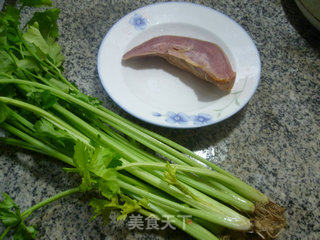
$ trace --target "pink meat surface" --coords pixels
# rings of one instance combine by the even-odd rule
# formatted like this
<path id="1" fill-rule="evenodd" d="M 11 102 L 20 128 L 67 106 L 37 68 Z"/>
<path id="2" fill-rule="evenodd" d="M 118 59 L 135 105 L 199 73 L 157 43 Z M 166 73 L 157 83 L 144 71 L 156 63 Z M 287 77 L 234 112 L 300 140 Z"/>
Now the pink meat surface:
<path id="1" fill-rule="evenodd" d="M 123 60 L 139 57 L 150 56 L 159 56 L 165 59 L 170 63 L 182 69 L 190 72 L 196 76 L 202 79 L 213 83 L 223 90 L 230 91 L 233 86 L 236 74 L 232 69 L 231 65 L 227 57 L 221 48 L 217 44 L 192 38 L 166 35 L 153 38 L 135 47 L 123 55 Z"/>

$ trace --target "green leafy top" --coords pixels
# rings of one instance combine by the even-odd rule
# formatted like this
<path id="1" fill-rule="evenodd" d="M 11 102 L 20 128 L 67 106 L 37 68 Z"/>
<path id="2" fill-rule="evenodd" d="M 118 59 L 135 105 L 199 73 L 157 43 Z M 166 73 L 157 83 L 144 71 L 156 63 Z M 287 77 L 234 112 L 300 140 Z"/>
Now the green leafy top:
<path id="1" fill-rule="evenodd" d="M 41 90 L 33 89 L 34 88 L 29 88 L 29 90 L 27 94 L 26 95 L 29 101 L 33 104 L 44 109 L 47 109 L 51 107 L 58 102 L 58 98 L 51 94 L 50 91 L 46 90 L 45 91 Z"/>
<path id="2" fill-rule="evenodd" d="M 114 209 L 120 209 L 122 214 L 118 216 L 117 219 L 119 221 L 125 220 L 128 214 L 132 213 L 136 211 L 137 211 L 143 207 L 145 208 L 149 208 L 149 204 L 148 200 L 144 198 L 139 201 L 137 201 L 125 195 L 121 195 L 120 200 L 120 202 L 117 196 L 112 197 L 110 200 L 101 199 L 97 199 L 95 198 L 90 201 L 90 206 L 93 207 L 95 214 L 91 219 L 95 219 L 96 217 L 100 215 L 103 219 L 105 223 L 108 223 L 111 210 Z"/>
<path id="3" fill-rule="evenodd" d="M 29 25 L 27 31 L 23 34 L 23 38 L 26 42 L 35 47 L 35 51 L 37 55 L 40 59 L 45 60 L 46 60 L 47 57 L 51 63 L 52 62 L 55 66 L 60 67 L 64 60 L 64 57 L 61 53 L 62 48 L 59 44 L 55 42 L 55 38 L 51 38 L 50 34 L 56 34 L 54 29 L 49 30 L 45 29 L 46 30 L 42 30 L 46 32 L 47 39 L 42 35 L 39 28 L 39 23 L 34 21 L 33 25 Z"/>
<path id="4" fill-rule="evenodd" d="M 23 221 L 24 220 L 20 212 L 20 208 L 17 205 L 8 194 L 4 193 L 3 194 L 3 199 L 0 203 L 0 219 L 4 226 L 9 227 L 15 230 L 14 239 L 17 240 L 26 240 L 35 239 L 37 233 L 34 227 L 32 226 L 26 226 Z"/>
<path id="5" fill-rule="evenodd" d="M 4 50 L 0 50 L 0 63 L 1 61 L 0 68 L 0 73 L 4 73 L 5 74 L 9 73 L 10 74 L 14 71 L 16 67 L 15 66 L 15 62 L 14 62 L 12 57 Z"/>
<path id="6" fill-rule="evenodd" d="M 0 96 L 15 97 L 16 95 L 16 90 L 15 86 L 14 86 L 10 84 L 5 84 L 7 85 L 2 85 L 0 89 Z"/>
<path id="7" fill-rule="evenodd" d="M 118 197 L 115 197 L 108 201 L 104 199 L 99 199 L 95 198 L 91 200 L 89 204 L 94 210 L 94 214 L 91 218 L 91 220 L 94 220 L 96 217 L 101 216 L 105 224 L 109 223 L 109 219 L 110 215 L 112 209 L 117 208 L 119 205 L 118 201 Z"/>
<path id="8" fill-rule="evenodd" d="M 118 220 L 122 220 L 126 218 L 128 214 L 133 212 L 141 208 L 141 206 L 147 207 L 149 202 L 144 199 L 139 202 L 126 196 L 121 193 L 119 183 L 117 179 L 118 172 L 113 168 L 122 164 L 120 157 L 111 150 L 100 146 L 97 147 L 93 150 L 79 140 L 75 145 L 74 156 L 74 163 L 76 167 L 76 170 L 69 169 L 67 170 L 79 172 L 82 177 L 82 182 L 81 186 L 85 192 L 95 187 L 101 195 L 107 199 L 93 199 L 90 204 L 95 210 L 95 214 L 92 219 L 101 214 L 105 222 L 108 222 L 110 211 L 113 208 L 121 209 L 121 214 L 118 218 Z M 121 203 L 117 200 L 120 195 Z M 90 172 L 95 174 L 93 176 Z"/>
<path id="9" fill-rule="evenodd" d="M 8 5 L 5 12 L 0 12 L 0 47 L 8 47 L 8 42 L 17 42 L 18 40 L 17 32 L 20 24 L 20 11 L 14 7 L 10 5 Z"/>
<path id="10" fill-rule="evenodd" d="M 101 195 L 109 199 L 120 194 L 120 187 L 117 181 L 117 171 L 112 167 L 121 164 L 118 154 L 115 154 L 112 150 L 99 146 L 94 149 L 91 148 L 86 144 L 80 141 L 77 141 L 74 147 L 74 153 L 73 160 L 75 165 L 75 169 L 65 169 L 71 172 L 78 172 L 82 177 L 82 183 L 83 191 L 92 190 L 93 185 L 97 188 Z M 95 173 L 92 177 L 90 172 Z"/>
<path id="11" fill-rule="evenodd" d="M 10 5 L 6 6 L 5 12 L 0 12 L 0 48 L 4 48 L 8 49 L 10 42 L 10 45 L 19 43 L 22 40 L 20 39 L 21 31 L 19 30 L 20 20 L 20 15 L 21 9 L 25 6 L 33 7 L 37 7 L 52 6 L 52 0 L 19 0 L 19 3 L 22 4 L 22 8 L 18 9 Z M 51 36 L 55 36 L 57 32 L 57 25 L 52 24 L 57 18 L 58 13 L 59 15 L 59 10 L 53 10 L 47 10 L 49 11 L 42 14 L 35 14 L 35 15 L 32 21 L 38 20 L 41 24 L 41 29 L 44 34 L 47 35 L 48 29 L 52 29 L 48 32 L 56 32 Z M 47 25 L 47 27 L 44 26 Z"/>
<path id="12" fill-rule="evenodd" d="M 40 139 L 48 144 L 53 146 L 60 151 L 68 155 L 72 154 L 74 150 L 75 142 L 74 138 L 67 132 L 66 131 L 56 127 L 50 122 L 46 119 L 42 118 L 34 124 L 35 133 L 34 135 L 39 139 Z"/>
<path id="13" fill-rule="evenodd" d="M 101 101 L 99 99 L 95 98 L 92 97 L 84 94 L 79 91 L 71 91 L 70 94 L 71 95 L 87 103 L 92 105 L 97 106 L 101 105 Z"/>
<path id="14" fill-rule="evenodd" d="M 28 23 L 28 25 L 34 25 L 35 22 L 37 22 L 39 27 L 39 30 L 43 38 L 48 41 L 51 42 L 55 41 L 56 39 L 59 35 L 57 21 L 60 11 L 58 8 L 54 8 L 41 12 L 36 12 L 33 17 L 32 17 Z"/>
<path id="15" fill-rule="evenodd" d="M 8 116 L 9 112 L 5 104 L 1 103 L 0 104 L 0 124 L 6 120 Z"/>
<path id="16" fill-rule="evenodd" d="M 102 177 L 106 177 L 110 174 L 109 173 L 107 168 L 115 168 L 115 166 L 120 165 L 122 164 L 120 160 L 120 155 L 116 153 L 112 150 L 110 148 L 106 148 L 101 146 L 97 146 L 92 157 L 90 164 L 90 170 L 94 171 L 94 173 L 98 176 Z"/>
<path id="17" fill-rule="evenodd" d="M 87 191 L 91 189 L 92 187 L 92 182 L 89 170 L 89 162 L 93 154 L 93 152 L 91 149 L 90 150 L 86 144 L 78 140 L 74 148 L 74 155 L 73 160 L 76 167 L 82 177 L 82 182 L 81 187 L 83 191 Z"/>
<path id="18" fill-rule="evenodd" d="M 50 0 L 19 0 L 19 1 L 23 6 L 36 7 L 52 6 L 52 1 Z"/>

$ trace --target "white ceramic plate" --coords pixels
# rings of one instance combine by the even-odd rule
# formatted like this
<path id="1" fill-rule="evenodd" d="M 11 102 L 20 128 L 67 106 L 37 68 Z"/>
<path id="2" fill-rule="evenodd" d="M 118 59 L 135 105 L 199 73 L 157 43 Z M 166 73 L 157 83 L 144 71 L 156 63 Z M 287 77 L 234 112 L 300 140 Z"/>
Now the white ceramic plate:
<path id="1" fill-rule="evenodd" d="M 192 128 L 210 125 L 223 120 L 233 115 L 243 107 L 253 95 L 259 83 L 261 66 L 258 52 L 251 38 L 242 27 L 226 15 L 205 6 L 195 4 L 178 2 L 164 3 L 149 5 L 136 10 L 123 17 L 111 28 L 101 43 L 98 55 L 98 70 L 101 81 L 105 89 L 112 99 L 123 109 L 134 116 L 147 122 L 165 127 L 180 128 Z M 236 74 L 235 84 L 230 93 L 226 94 L 210 83 L 199 79 L 190 74 L 172 66 L 160 58 L 144 58 L 131 60 L 127 62 L 121 62 L 123 54 L 140 43 L 160 35 L 176 35 L 196 38 L 216 43 L 222 48 L 228 57 Z"/>
<path id="2" fill-rule="evenodd" d="M 312 25 L 320 31 L 320 1 L 308 0 L 295 0 L 296 3 L 298 7 L 302 13 L 308 20 Z"/>

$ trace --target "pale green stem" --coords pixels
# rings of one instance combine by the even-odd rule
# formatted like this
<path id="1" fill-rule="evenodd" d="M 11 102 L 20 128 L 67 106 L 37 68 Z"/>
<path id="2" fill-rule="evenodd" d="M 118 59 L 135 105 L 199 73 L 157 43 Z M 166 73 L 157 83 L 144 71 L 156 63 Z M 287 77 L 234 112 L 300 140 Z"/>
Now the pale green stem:
<path id="1" fill-rule="evenodd" d="M 246 231 L 250 230 L 251 226 L 250 220 L 244 217 L 240 219 L 236 219 L 225 217 L 220 216 L 216 216 L 211 213 L 204 210 L 195 209 L 177 203 L 158 196 L 136 187 L 126 183 L 121 180 L 119 180 L 120 187 L 126 190 L 139 195 L 143 197 L 149 198 L 152 202 L 159 202 L 166 205 L 173 207 L 179 210 L 183 213 L 189 214 L 196 217 L 206 220 L 219 225 L 224 226 L 233 230 Z"/>
<path id="2" fill-rule="evenodd" d="M 266 196 L 254 188 L 247 184 L 234 178 L 229 177 L 220 173 L 204 168 L 198 168 L 186 166 L 176 165 L 171 164 L 172 167 L 179 171 L 197 174 L 201 176 L 205 176 L 210 177 L 223 184 L 229 187 L 243 196 L 250 200 L 257 201 L 257 199 L 260 200 L 264 197 L 266 198 L 265 201 L 267 202 L 268 200 Z M 134 167 L 138 167 L 158 169 L 166 169 L 168 165 L 161 163 L 129 163 L 131 164 L 124 165 L 117 168 L 117 170 L 125 169 Z"/>
<path id="3" fill-rule="evenodd" d="M 36 114 L 38 114 L 42 116 L 56 126 L 66 131 L 77 138 L 79 140 L 85 143 L 89 144 L 90 140 L 79 132 L 63 121 L 50 113 L 40 108 L 28 103 L 10 98 L 4 97 L 0 97 L 0 102 L 2 102 L 6 104 L 13 105 L 22 108 L 26 109 Z M 0 82 L 1 84 L 1 79 Z"/>
<path id="4" fill-rule="evenodd" d="M 44 152 L 48 155 L 59 159 L 63 161 L 68 164 L 72 164 L 73 160 L 65 155 L 60 153 L 60 152 L 44 144 L 40 141 L 22 132 L 18 129 L 6 123 L 2 123 L 1 126 L 4 129 L 19 137 L 25 141 L 35 146 L 36 146 L 36 148 L 40 150 L 39 152 L 43 153 Z"/>
<path id="5" fill-rule="evenodd" d="M 24 212 L 22 214 L 23 220 L 24 220 L 29 217 L 32 213 L 38 209 L 55 201 L 62 198 L 76 193 L 81 192 L 80 187 L 76 187 L 62 192 L 55 195 L 54 196 L 47 199 L 31 207 Z"/>

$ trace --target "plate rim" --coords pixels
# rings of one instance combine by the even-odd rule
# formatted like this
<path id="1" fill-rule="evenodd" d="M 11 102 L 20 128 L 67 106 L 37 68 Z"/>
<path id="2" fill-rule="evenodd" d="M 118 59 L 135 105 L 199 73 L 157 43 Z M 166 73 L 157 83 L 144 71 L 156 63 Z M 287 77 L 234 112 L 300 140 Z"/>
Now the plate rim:
<path id="1" fill-rule="evenodd" d="M 303 15 L 309 22 L 310 23 L 319 31 L 320 31 L 320 20 L 319 18 L 320 16 L 314 16 L 313 12 L 310 11 L 301 0 L 295 0 L 295 2 L 297 6 Z"/>
<path id="2" fill-rule="evenodd" d="M 99 48 L 97 56 L 97 68 L 100 81 L 104 89 L 111 99 L 121 108 L 126 112 L 138 119 L 144 122 L 154 125 L 167 128 L 176 129 L 194 129 L 209 126 L 223 121 L 231 117 L 236 114 L 246 106 L 256 92 L 261 80 L 261 61 L 260 54 L 256 45 L 251 37 L 247 31 L 237 22 L 229 16 L 217 10 L 207 6 L 200 4 L 189 2 L 159 2 L 157 3 L 149 4 L 135 9 L 129 12 L 113 24 L 111 28 L 107 32 L 101 42 Z M 140 10 L 150 8 L 159 5 L 187 5 L 204 8 L 215 13 L 227 18 L 234 24 L 247 36 L 253 47 L 258 61 L 257 62 L 258 71 L 257 74 L 257 80 L 252 88 L 252 92 L 235 111 L 220 118 L 203 124 L 198 125 L 194 124 L 195 125 L 171 124 L 166 122 L 162 123 L 155 122 L 144 118 L 122 105 L 112 97 L 112 94 L 108 91 L 104 81 L 102 79 L 100 67 L 100 58 L 103 46 L 105 42 L 114 28 L 123 22 L 125 18 L 126 18 L 135 12 Z"/>

